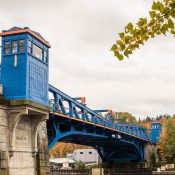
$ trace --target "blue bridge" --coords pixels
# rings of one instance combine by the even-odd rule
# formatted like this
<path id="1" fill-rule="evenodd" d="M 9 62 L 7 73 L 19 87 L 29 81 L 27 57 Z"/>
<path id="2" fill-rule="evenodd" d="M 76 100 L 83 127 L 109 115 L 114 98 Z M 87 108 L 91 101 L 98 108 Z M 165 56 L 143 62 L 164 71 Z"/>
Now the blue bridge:
<path id="1" fill-rule="evenodd" d="M 53 103 L 51 112 L 50 113 L 50 117 L 47 123 L 49 143 L 49 150 L 53 147 L 56 142 L 61 141 L 78 144 L 91 146 L 97 149 L 103 161 L 109 161 L 107 160 L 116 161 L 144 161 L 144 145 L 152 141 L 150 135 L 147 134 L 147 130 L 140 126 L 133 125 L 127 124 L 115 124 L 110 120 L 103 117 L 97 113 L 87 107 L 83 104 L 75 100 L 51 85 L 49 85 L 49 92 L 53 94 L 54 99 L 50 102 Z"/>
<path id="2" fill-rule="evenodd" d="M 85 99 L 80 97 L 76 98 L 73 98 L 67 95 L 54 86 L 48 84 L 49 49 L 51 46 L 40 34 L 31 30 L 27 27 L 23 28 L 13 27 L 12 29 L 3 31 L 0 36 L 2 36 L 2 49 L 1 74 L 1 82 L 3 89 L 3 95 L 5 99 L 12 100 L 22 100 L 26 99 L 35 102 L 44 106 L 50 107 L 49 119 L 47 121 L 48 147 L 49 151 L 57 142 L 66 142 L 92 146 L 97 150 L 104 162 L 112 161 L 115 162 L 126 162 L 130 161 L 137 162 L 144 162 L 144 146 L 150 143 L 157 143 L 160 132 L 160 128 L 156 123 L 149 134 L 146 129 L 141 126 L 126 124 L 113 123 L 111 111 L 106 110 L 93 110 L 87 107 L 85 103 Z M 101 116 L 98 112 L 107 112 L 106 117 Z"/>

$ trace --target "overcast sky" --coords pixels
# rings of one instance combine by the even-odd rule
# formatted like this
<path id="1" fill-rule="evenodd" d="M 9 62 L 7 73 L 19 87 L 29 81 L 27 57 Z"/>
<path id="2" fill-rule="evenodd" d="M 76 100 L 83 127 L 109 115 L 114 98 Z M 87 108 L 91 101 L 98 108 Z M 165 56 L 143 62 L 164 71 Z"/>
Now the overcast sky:
<path id="1" fill-rule="evenodd" d="M 72 97 L 81 96 L 85 96 L 89 107 L 93 109 L 102 109 L 106 108 L 121 112 L 127 111 L 138 117 L 144 117 L 148 115 L 152 116 L 162 114 L 175 114 L 175 108 L 175 41 L 172 36 L 164 37 L 163 36 L 149 41 L 132 55 L 130 58 L 121 62 L 116 59 L 110 49 L 112 45 L 118 37 L 118 33 L 123 31 L 123 27 L 129 22 L 136 22 L 139 17 L 148 17 L 148 12 L 151 7 L 152 0 L 22 0 L 8 1 L 0 0 L 0 30 L 8 29 L 14 26 L 22 27 L 27 26 L 43 35 L 44 38 L 49 41 L 52 46 L 50 50 L 50 83 L 54 85 Z"/>

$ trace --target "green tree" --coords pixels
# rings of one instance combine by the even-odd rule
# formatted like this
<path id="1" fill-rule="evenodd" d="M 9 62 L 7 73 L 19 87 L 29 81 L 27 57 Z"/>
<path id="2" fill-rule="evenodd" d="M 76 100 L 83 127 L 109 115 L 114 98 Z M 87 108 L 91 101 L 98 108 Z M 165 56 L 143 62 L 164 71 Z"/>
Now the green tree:
<path id="1" fill-rule="evenodd" d="M 149 121 L 150 122 L 154 120 L 150 117 L 148 116 L 147 116 L 145 120 L 145 121 Z"/>
<path id="2" fill-rule="evenodd" d="M 160 143 L 159 145 L 161 161 L 164 163 L 175 163 L 174 161 L 175 159 L 175 120 L 172 118 L 168 118 L 166 122 L 165 123 L 163 131 L 161 134 L 160 138 L 159 139 Z"/>
<path id="3" fill-rule="evenodd" d="M 175 21 L 175 0 L 163 0 L 161 1 L 154 1 L 152 5 L 152 9 L 149 13 L 149 19 L 145 18 L 140 18 L 136 24 L 137 25 L 133 25 L 132 23 L 127 24 L 122 33 L 119 33 L 119 38 L 116 42 L 112 47 L 111 49 L 114 53 L 114 54 L 119 60 L 123 60 L 125 55 L 127 58 L 129 55 L 133 53 L 134 50 L 140 47 L 140 45 L 144 45 L 145 42 L 149 39 L 161 34 L 166 35 L 167 31 L 175 36 L 174 19 Z"/>
<path id="4" fill-rule="evenodd" d="M 169 114 L 163 114 L 165 115 L 160 115 L 155 117 L 156 120 L 167 119 L 171 117 Z"/>
<path id="5" fill-rule="evenodd" d="M 79 162 L 78 161 L 76 165 L 77 169 L 85 169 L 85 164 L 80 161 Z"/>
<path id="6" fill-rule="evenodd" d="M 150 156 L 150 167 L 155 167 L 156 165 L 156 156 L 154 152 L 152 152 Z"/>

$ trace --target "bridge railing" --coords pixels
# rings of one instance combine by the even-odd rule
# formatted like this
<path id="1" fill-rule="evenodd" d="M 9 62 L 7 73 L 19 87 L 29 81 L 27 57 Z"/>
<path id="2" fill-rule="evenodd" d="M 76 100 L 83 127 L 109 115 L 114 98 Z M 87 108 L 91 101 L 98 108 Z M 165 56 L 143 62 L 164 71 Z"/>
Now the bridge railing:
<path id="1" fill-rule="evenodd" d="M 96 125 L 102 125 L 102 126 L 114 129 L 122 133 L 126 133 L 130 135 L 133 135 L 140 138 L 144 139 L 148 141 L 150 140 L 150 138 L 146 131 L 143 127 L 129 124 L 117 124 L 103 117 L 97 113 L 90 109 L 85 105 L 80 103 L 56 88 L 51 85 L 49 85 L 49 92 L 52 93 L 54 99 L 50 100 L 50 104 L 51 106 L 52 112 L 58 112 L 65 115 L 70 116 L 68 117 L 73 118 L 80 119 L 87 122 L 91 122 L 95 124 Z"/>

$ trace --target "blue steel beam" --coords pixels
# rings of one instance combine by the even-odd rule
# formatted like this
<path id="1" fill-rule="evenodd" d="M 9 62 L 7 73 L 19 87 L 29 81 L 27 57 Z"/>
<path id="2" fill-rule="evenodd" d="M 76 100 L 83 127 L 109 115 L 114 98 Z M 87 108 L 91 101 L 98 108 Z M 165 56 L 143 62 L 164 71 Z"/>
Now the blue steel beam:
<path id="1" fill-rule="evenodd" d="M 129 157 L 130 160 L 137 159 L 137 161 L 144 161 L 144 145 L 151 141 L 151 136 L 147 134 L 147 130 L 140 126 L 128 124 L 118 124 L 114 123 L 108 119 L 101 116 L 96 112 L 108 112 L 110 111 L 105 109 L 101 110 L 97 110 L 93 111 L 83 104 L 77 101 L 80 98 L 72 98 L 53 86 L 49 84 L 49 92 L 53 94 L 54 98 L 53 110 L 50 114 L 50 118 L 47 122 L 48 129 L 49 145 L 49 149 L 51 149 L 57 141 L 64 141 L 96 147 L 103 147 L 106 154 L 114 154 L 116 149 L 120 149 L 124 151 L 125 148 L 128 148 L 127 157 L 127 161 Z M 125 160 L 124 154 L 118 159 Z M 130 154 L 129 149 L 132 149 Z M 115 155 L 113 159 L 117 158 Z M 111 153 L 108 149 L 111 149 Z"/>
<path id="2" fill-rule="evenodd" d="M 93 110 L 94 112 L 99 113 L 108 113 L 105 115 L 105 119 L 106 118 L 112 122 L 113 124 L 114 121 L 112 115 L 112 110 L 106 109 L 103 109 L 99 110 Z"/>
<path id="3" fill-rule="evenodd" d="M 80 100 L 82 104 L 85 104 L 86 100 L 86 98 L 84 97 L 74 97 L 73 100 Z"/>
<path id="4" fill-rule="evenodd" d="M 112 131 L 107 128 L 97 125 L 93 128 L 92 127 L 92 131 L 88 131 L 87 125 L 91 125 L 89 123 L 84 121 L 84 123 L 81 127 L 83 128 L 79 130 L 76 130 L 77 124 L 78 123 L 83 123 L 83 121 L 79 119 L 76 119 L 71 117 L 56 113 L 50 113 L 50 117 L 48 121 L 47 122 L 48 129 L 49 147 L 47 148 L 51 149 L 55 143 L 59 141 L 63 141 L 85 145 L 88 145 L 94 147 L 98 146 L 103 147 L 106 154 L 104 155 L 108 154 L 108 148 L 112 151 L 124 148 L 131 149 L 129 148 L 134 148 L 134 149 L 131 156 L 129 152 L 127 153 L 126 153 L 128 157 L 127 158 L 123 155 L 120 159 L 124 160 L 126 158 L 126 160 L 134 160 L 133 156 L 138 158 L 137 161 L 143 161 L 144 156 L 142 156 L 144 145 L 146 142 L 135 137 L 131 135 L 126 135 L 126 133 L 123 133 L 119 131 Z M 111 132 L 105 132 L 109 130 Z M 62 125 L 64 127 L 61 129 Z M 120 137 L 117 136 L 119 135 Z"/>
<path id="5" fill-rule="evenodd" d="M 104 112 L 112 113 L 112 110 L 106 109 L 103 109 L 99 110 L 93 110 L 93 111 L 98 113 L 99 112 L 103 113 Z"/>
<path id="6" fill-rule="evenodd" d="M 128 138 L 124 138 L 124 137 L 120 139 L 116 138 L 112 138 L 107 135 L 100 134 L 92 132 L 93 133 L 90 133 L 84 130 L 82 131 L 78 131 L 74 129 L 70 129 L 70 130 L 62 132 L 54 132 L 60 134 L 56 134 L 52 139 L 52 140 L 49 145 L 49 149 L 51 149 L 54 144 L 59 140 L 59 141 L 63 141 L 73 143 L 79 144 L 92 146 L 94 147 L 99 146 L 103 146 L 106 152 L 109 148 L 111 151 L 118 150 L 118 148 L 122 149 L 124 148 L 128 150 L 130 147 L 133 148 L 134 148 L 133 155 L 135 155 L 138 157 L 140 157 L 139 160 L 143 160 L 141 155 L 140 154 L 140 147 L 138 147 L 137 142 L 136 143 L 133 139 L 131 140 Z M 128 154 L 128 155 L 132 160 L 132 156 Z M 72 122 L 71 126 L 75 125 Z M 56 117 L 59 119 L 57 116 L 53 116 L 56 118 Z M 53 122 L 56 123 L 56 120 Z M 59 127 L 56 128 L 57 129 L 59 129 Z M 144 143 L 142 142 L 141 142 L 139 143 Z M 55 130 L 55 126 L 54 128 Z"/>
<path id="7" fill-rule="evenodd" d="M 53 86 L 49 84 L 49 91 L 56 95 L 57 94 L 61 95 L 65 101 L 66 100 L 67 100 L 71 102 L 76 105 L 76 106 L 86 110 L 86 112 L 87 112 L 95 116 L 100 119 L 105 120 L 103 121 L 109 122 L 108 120 L 102 117 L 92 110 L 85 106 L 80 103 L 64 93 L 58 89 Z"/>
<path id="8" fill-rule="evenodd" d="M 134 136 L 140 137 L 141 139 L 145 139 L 146 141 L 150 141 L 150 139 L 147 134 L 145 129 L 143 127 L 126 124 L 122 125 L 112 123 L 111 121 L 101 116 L 92 110 L 75 100 L 58 89 L 54 87 L 51 85 L 49 85 L 49 90 L 52 94 L 53 92 L 54 99 L 54 103 L 59 106 L 54 109 L 55 112 L 57 112 L 58 111 L 65 115 L 70 115 L 68 116 L 74 117 L 78 119 L 82 119 L 86 121 L 89 121 L 93 123 L 102 125 L 103 126 L 116 129 L 121 131 L 122 132 L 127 133 Z M 63 103 L 63 101 L 67 101 L 69 105 L 68 109 L 68 113 L 67 113 Z M 77 108 L 81 111 L 76 111 L 78 110 L 75 108 Z M 59 109 L 61 110 L 55 110 L 56 109 L 60 108 Z"/>

